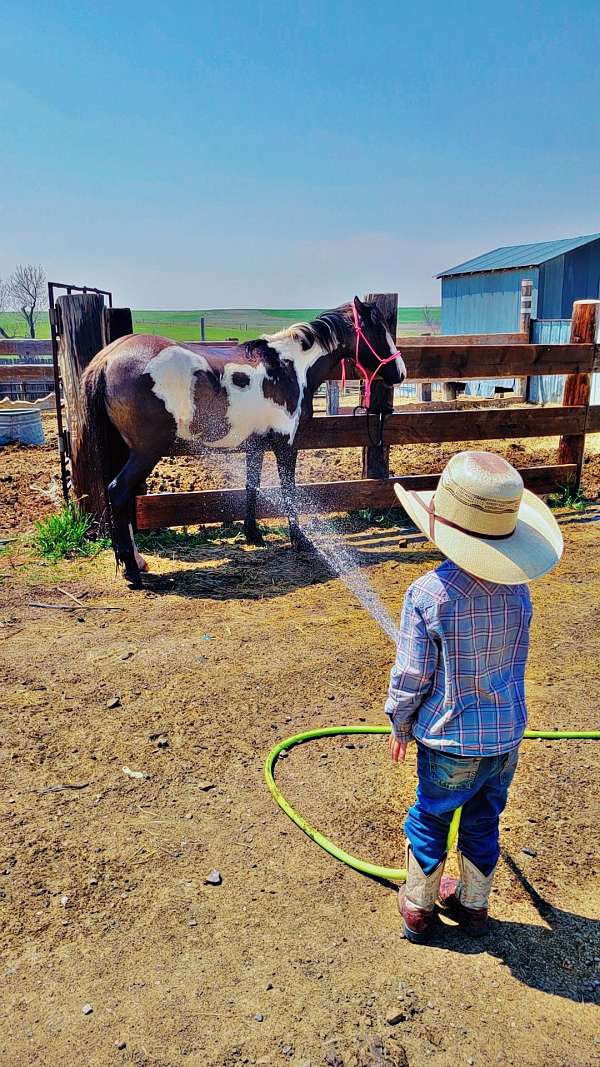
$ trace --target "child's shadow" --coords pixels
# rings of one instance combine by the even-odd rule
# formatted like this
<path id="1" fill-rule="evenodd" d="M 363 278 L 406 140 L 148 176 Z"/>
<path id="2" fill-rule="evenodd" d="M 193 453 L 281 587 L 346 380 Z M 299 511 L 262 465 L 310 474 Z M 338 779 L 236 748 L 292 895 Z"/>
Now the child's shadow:
<path id="1" fill-rule="evenodd" d="M 470 954 L 486 952 L 503 960 L 516 978 L 533 988 L 579 1002 L 600 1003 L 600 983 L 598 968 L 594 961 L 600 954 L 600 921 L 555 908 L 540 896 L 509 853 L 503 852 L 503 858 L 529 896 L 538 913 L 549 928 L 521 922 L 491 920 L 491 933 L 485 938 L 478 940 L 463 935 L 456 926 L 438 924 L 436 931 L 436 942 L 444 949 Z"/>

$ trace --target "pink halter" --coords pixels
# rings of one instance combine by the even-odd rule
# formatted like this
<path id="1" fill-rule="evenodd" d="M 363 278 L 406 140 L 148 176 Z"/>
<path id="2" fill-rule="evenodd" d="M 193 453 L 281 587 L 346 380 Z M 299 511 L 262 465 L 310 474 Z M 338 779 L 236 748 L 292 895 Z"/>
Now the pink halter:
<path id="1" fill-rule="evenodd" d="M 357 370 L 365 381 L 364 400 L 365 408 L 369 410 L 372 383 L 382 367 L 397 358 L 397 353 L 382 359 L 375 350 L 366 336 L 361 325 L 354 300 L 352 304 L 355 334 L 355 353 L 353 361 Z M 379 363 L 371 375 L 360 362 L 358 353 L 361 338 Z M 342 362 L 342 373 L 341 377 L 342 389 L 346 388 L 346 362 L 345 358 Z"/>

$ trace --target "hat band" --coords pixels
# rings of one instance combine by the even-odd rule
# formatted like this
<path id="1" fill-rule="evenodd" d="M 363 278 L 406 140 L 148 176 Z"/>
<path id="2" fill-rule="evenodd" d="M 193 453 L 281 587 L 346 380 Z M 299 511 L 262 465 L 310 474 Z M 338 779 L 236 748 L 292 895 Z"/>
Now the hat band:
<path id="1" fill-rule="evenodd" d="M 451 521 L 436 513 L 435 509 L 434 498 L 429 505 L 424 502 L 415 490 L 409 490 L 410 495 L 414 497 L 428 514 L 429 518 L 429 534 L 430 540 L 434 541 L 435 523 L 437 522 L 456 530 L 471 537 L 487 540 L 501 540 L 510 538 L 514 535 L 515 529 L 507 533 L 499 534 L 479 533 L 471 530 Z"/>

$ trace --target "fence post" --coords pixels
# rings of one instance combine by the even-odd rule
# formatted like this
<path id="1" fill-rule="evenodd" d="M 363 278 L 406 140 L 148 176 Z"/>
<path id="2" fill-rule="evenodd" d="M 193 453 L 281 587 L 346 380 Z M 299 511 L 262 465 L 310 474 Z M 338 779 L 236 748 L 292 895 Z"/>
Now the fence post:
<path id="1" fill-rule="evenodd" d="M 338 381 L 326 381 L 326 415 L 339 415 L 339 409 L 340 385 Z"/>
<path id="2" fill-rule="evenodd" d="M 119 338 L 134 333 L 131 308 L 119 308 L 104 306 L 104 313 L 106 345 Z"/>
<path id="3" fill-rule="evenodd" d="M 529 337 L 530 331 L 532 300 L 532 280 L 524 278 L 521 282 L 520 322 L 520 333 L 525 334 Z"/>
<path id="4" fill-rule="evenodd" d="M 200 340 L 204 342 L 205 340 L 205 317 L 201 315 L 200 320 Z"/>
<path id="5" fill-rule="evenodd" d="M 416 390 L 417 400 L 420 402 L 431 402 L 432 398 L 432 386 L 431 382 L 423 382 L 417 383 Z"/>
<path id="6" fill-rule="evenodd" d="M 526 335 L 528 340 L 530 339 L 531 323 L 532 293 L 532 281 L 524 278 L 521 282 L 520 321 L 520 333 Z M 515 397 L 525 399 L 527 395 L 528 383 L 528 377 L 516 377 L 514 381 L 514 388 L 513 392 Z"/>
<path id="7" fill-rule="evenodd" d="M 376 478 L 380 479 L 389 477 L 389 446 L 378 446 L 370 445 L 363 447 L 363 478 Z M 393 413 L 394 393 L 394 387 L 385 383 L 382 379 L 376 379 L 372 382 L 370 411 L 374 414 L 389 414 Z M 393 338 L 397 336 L 397 325 L 398 293 L 388 293 L 386 294 L 367 294 L 364 299 L 368 302 L 373 302 L 378 306 L 384 317 Z M 370 422 L 375 428 L 376 419 L 371 416 Z"/>
<path id="8" fill-rule="evenodd" d="M 81 374 L 94 356 L 106 344 L 106 327 L 103 296 L 93 293 L 79 293 L 62 296 L 57 299 L 60 370 L 67 411 L 69 443 L 71 484 L 76 498 L 88 512 L 101 522 L 107 507 L 106 492 L 102 475 L 102 465 L 95 449 L 92 434 L 81 434 L 83 412 L 81 403 L 80 384 Z"/>
<path id="9" fill-rule="evenodd" d="M 579 300 L 574 303 L 571 322 L 570 343 L 582 343 L 595 344 L 600 318 L 600 300 Z M 589 409 L 591 386 L 591 375 L 587 373 L 577 373 L 566 376 L 563 397 L 563 406 L 584 406 Z M 560 440 L 558 462 L 562 464 L 576 464 L 575 486 L 579 488 L 585 448 L 585 431 L 583 434 L 562 436 Z"/>

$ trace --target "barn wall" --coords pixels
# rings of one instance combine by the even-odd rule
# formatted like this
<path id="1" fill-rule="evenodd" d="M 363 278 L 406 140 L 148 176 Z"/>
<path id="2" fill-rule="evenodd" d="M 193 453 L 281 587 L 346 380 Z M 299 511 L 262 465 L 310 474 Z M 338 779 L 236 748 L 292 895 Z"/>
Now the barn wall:
<path id="1" fill-rule="evenodd" d="M 527 278 L 533 282 L 532 299 L 532 316 L 537 316 L 538 267 L 522 270 L 515 270 L 457 276 L 442 278 L 441 334 L 462 334 L 515 332 L 519 331 L 521 282 Z"/>
<path id="2" fill-rule="evenodd" d="M 578 299 L 597 299 L 600 295 L 600 240 L 550 260 L 540 266 L 539 289 L 537 309 L 537 316 L 541 319 L 565 319 L 571 314 L 574 301 Z"/>
<path id="3" fill-rule="evenodd" d="M 539 277 L 537 315 L 538 319 L 551 320 L 564 318 L 562 311 L 565 262 L 566 256 L 562 255 L 548 261 L 539 267 Z M 573 308 L 571 303 L 569 314 Z"/>
<path id="4" fill-rule="evenodd" d="M 595 241 L 564 256 L 565 263 L 560 317 L 570 316 L 574 301 L 580 299 L 598 299 L 600 295 L 600 241 Z"/>

